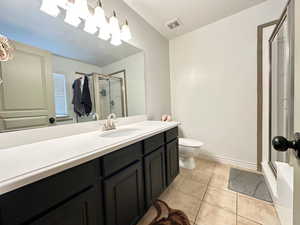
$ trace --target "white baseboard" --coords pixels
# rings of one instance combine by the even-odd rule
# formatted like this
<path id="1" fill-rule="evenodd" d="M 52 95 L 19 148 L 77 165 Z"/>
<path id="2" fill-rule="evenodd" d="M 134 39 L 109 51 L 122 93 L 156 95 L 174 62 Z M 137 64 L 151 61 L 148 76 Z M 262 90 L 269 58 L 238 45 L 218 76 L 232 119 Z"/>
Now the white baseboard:
<path id="1" fill-rule="evenodd" d="M 238 167 L 257 171 L 257 164 L 255 163 L 243 161 L 235 159 L 222 156 L 213 155 L 209 155 L 201 153 L 198 156 L 198 158 L 201 158 L 217 162 L 225 164 L 227 164 Z"/>

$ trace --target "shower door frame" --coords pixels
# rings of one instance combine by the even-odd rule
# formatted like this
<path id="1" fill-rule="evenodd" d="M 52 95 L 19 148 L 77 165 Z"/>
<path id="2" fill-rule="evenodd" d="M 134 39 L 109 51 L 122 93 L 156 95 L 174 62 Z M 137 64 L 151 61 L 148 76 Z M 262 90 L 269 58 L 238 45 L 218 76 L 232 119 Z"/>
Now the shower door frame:
<path id="1" fill-rule="evenodd" d="M 275 176 L 277 176 L 277 171 L 272 161 L 272 150 L 273 152 L 271 141 L 273 137 L 272 136 L 272 80 L 272 43 L 277 35 L 284 22 L 287 21 L 288 25 L 289 48 L 291 49 L 292 48 L 291 44 L 292 44 L 290 39 L 291 37 L 291 33 L 292 27 L 291 19 L 288 13 L 288 8 L 286 7 L 279 20 L 269 40 L 269 48 L 270 68 L 269 83 L 270 87 L 269 92 L 269 121 L 270 119 L 269 128 L 269 165 L 271 168 Z M 288 71 L 290 78 L 289 76 L 288 84 L 290 89 L 288 99 L 288 105 L 289 107 L 286 118 L 287 127 L 286 134 L 287 138 L 293 138 L 293 128 L 294 120 L 293 122 L 294 115 L 293 117 L 294 109 L 293 96 L 294 90 L 293 73 L 291 73 L 291 70 L 290 65 L 292 61 L 291 60 L 292 55 L 290 53 L 289 58 L 289 66 L 288 64 L 289 69 Z M 288 163 L 289 156 L 289 152 L 285 152 L 287 153 L 284 153 L 284 161 Z"/>
<path id="2" fill-rule="evenodd" d="M 95 102 L 95 108 L 96 112 L 100 117 L 101 113 L 100 99 L 99 92 L 100 92 L 99 85 L 98 83 L 100 79 L 106 79 L 104 80 L 115 79 L 120 80 L 121 84 L 122 96 L 122 102 L 121 100 L 122 108 L 122 113 L 126 118 L 128 115 L 127 97 L 126 80 L 126 76 L 123 77 L 125 78 L 114 77 L 113 75 L 118 73 L 117 71 L 116 73 L 107 75 L 95 73 L 93 73 L 93 77 Z"/>
<path id="3" fill-rule="evenodd" d="M 257 46 L 257 171 L 262 171 L 263 151 L 263 90 L 264 88 L 263 83 L 263 70 L 264 66 L 263 61 L 263 39 L 264 29 L 272 26 L 276 26 L 277 25 L 279 21 L 278 20 L 274 20 L 267 23 L 258 26 L 257 31 L 257 41 L 258 39 Z"/>
<path id="4" fill-rule="evenodd" d="M 117 71 L 113 73 L 107 75 L 109 76 L 120 79 L 121 80 L 122 94 L 122 105 L 124 117 L 128 117 L 128 108 L 127 91 L 127 86 L 126 82 L 127 80 L 126 75 L 126 71 L 125 69 L 123 70 Z M 124 78 L 114 77 L 114 76 L 119 73 L 123 73 Z"/>

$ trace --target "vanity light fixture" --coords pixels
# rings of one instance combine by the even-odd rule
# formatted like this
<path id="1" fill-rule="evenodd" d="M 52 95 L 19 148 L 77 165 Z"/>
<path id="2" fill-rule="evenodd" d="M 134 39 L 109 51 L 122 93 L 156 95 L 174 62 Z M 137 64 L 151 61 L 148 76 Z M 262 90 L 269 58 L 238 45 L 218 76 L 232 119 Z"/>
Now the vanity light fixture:
<path id="1" fill-rule="evenodd" d="M 117 18 L 116 13 L 117 12 L 113 11 L 113 16 L 110 17 L 109 22 L 110 28 L 112 35 L 115 34 L 120 34 L 120 29 L 119 22 Z"/>
<path id="2" fill-rule="evenodd" d="M 88 18 L 85 23 L 84 31 L 85 31 L 91 34 L 95 34 L 98 30 L 98 29 L 94 20 L 94 16 L 92 15 L 89 17 Z"/>
<path id="3" fill-rule="evenodd" d="M 101 28 L 107 24 L 107 20 L 105 16 L 105 13 L 102 6 L 102 2 L 99 0 L 98 5 L 95 9 L 94 17 L 97 25 L 97 27 Z"/>
<path id="4" fill-rule="evenodd" d="M 115 46 L 118 46 L 122 44 L 122 42 L 120 38 L 120 36 L 112 35 L 111 42 L 110 43 Z"/>
<path id="5" fill-rule="evenodd" d="M 113 16 L 110 17 L 109 22 L 110 29 L 112 37 L 110 43 L 113 45 L 117 46 L 121 44 L 122 44 L 121 39 L 121 33 L 118 19 L 117 18 L 116 13 L 117 12 L 113 11 Z"/>
<path id="6" fill-rule="evenodd" d="M 120 30 L 120 25 L 115 11 L 113 11 L 113 16 L 108 19 L 105 15 L 105 13 L 103 9 L 101 0 L 98 0 L 98 6 L 94 10 L 93 15 L 90 11 L 89 6 L 87 0 L 42 0 L 40 10 L 50 15 L 55 17 L 59 15 L 61 9 L 66 10 L 66 15 L 64 21 L 69 24 L 77 28 L 83 20 L 85 22 L 84 29 L 87 33 L 94 34 L 99 30 L 98 38 L 105 40 L 109 40 L 111 37 L 111 44 L 116 46 L 122 44 L 122 40 L 127 41 L 131 39 L 131 34 L 127 19 Z"/>
<path id="7" fill-rule="evenodd" d="M 106 18 L 105 17 L 105 21 L 104 23 L 100 29 L 98 37 L 99 38 L 103 40 L 109 40 L 111 36 L 110 34 L 111 34 L 109 23 L 108 23 Z"/>
<path id="8" fill-rule="evenodd" d="M 88 7 L 87 0 L 72 0 L 73 2 L 68 1 L 68 6 L 66 10 L 67 11 L 66 14 L 65 22 L 73 26 L 78 27 L 81 22 L 80 18 L 84 20 L 86 20 L 89 18 L 90 14 L 89 8 Z M 87 30 L 91 31 L 89 26 Z"/>
<path id="9" fill-rule="evenodd" d="M 71 3 L 72 2 L 68 1 L 66 11 L 66 16 L 64 21 L 69 24 L 75 27 L 78 27 L 81 22 L 81 21 L 78 14 L 77 5 L 76 0 L 73 1 L 75 2 Z"/>
<path id="10" fill-rule="evenodd" d="M 128 22 L 127 20 L 126 20 L 121 29 L 121 39 L 124 41 L 129 41 L 132 37 Z"/>
<path id="11" fill-rule="evenodd" d="M 56 17 L 59 15 L 60 11 L 58 7 L 57 6 L 57 0 L 43 0 L 41 5 L 40 10 L 47 14 L 51 16 Z"/>
<path id="12" fill-rule="evenodd" d="M 88 14 L 86 21 L 85 19 L 85 24 L 84 31 L 85 31 L 91 34 L 95 34 L 97 31 L 98 30 L 95 16 L 94 14 L 89 13 L 89 16 Z"/>
<path id="13" fill-rule="evenodd" d="M 87 0 L 75 0 L 76 7 L 77 13 L 78 11 L 78 16 L 84 20 L 87 20 L 90 16 L 91 14 L 89 9 Z"/>

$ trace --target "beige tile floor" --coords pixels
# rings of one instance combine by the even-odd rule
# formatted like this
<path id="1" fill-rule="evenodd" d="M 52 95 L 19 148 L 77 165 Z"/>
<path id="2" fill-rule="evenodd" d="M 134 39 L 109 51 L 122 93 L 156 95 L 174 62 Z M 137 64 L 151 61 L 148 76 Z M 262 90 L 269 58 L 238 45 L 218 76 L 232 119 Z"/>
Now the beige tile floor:
<path id="1" fill-rule="evenodd" d="M 227 189 L 229 175 L 230 165 L 220 164 L 210 161 L 199 159 L 197 161 L 197 166 L 195 170 L 189 170 L 181 169 L 180 174 L 164 193 L 159 197 L 168 203 L 172 208 L 184 211 L 190 219 L 192 225 L 280 225 L 274 206 L 270 203 L 246 196 Z M 151 208 L 141 220 L 138 225 L 148 225 L 156 215 L 155 209 Z"/>

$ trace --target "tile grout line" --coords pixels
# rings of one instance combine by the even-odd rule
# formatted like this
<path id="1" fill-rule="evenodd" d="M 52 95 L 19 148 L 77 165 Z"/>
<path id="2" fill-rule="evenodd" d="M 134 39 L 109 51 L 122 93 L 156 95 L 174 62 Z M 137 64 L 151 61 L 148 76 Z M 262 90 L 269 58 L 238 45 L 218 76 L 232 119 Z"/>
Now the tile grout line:
<path id="1" fill-rule="evenodd" d="M 238 194 L 236 191 L 236 225 L 238 225 Z"/>
<path id="2" fill-rule="evenodd" d="M 264 225 L 262 223 L 255 221 L 252 219 L 246 218 L 248 217 L 240 216 L 239 214 L 239 217 L 243 218 L 249 221 L 258 225 Z"/>
<path id="3" fill-rule="evenodd" d="M 212 178 L 212 176 L 210 176 L 208 183 L 207 183 L 205 192 L 200 202 L 200 204 L 196 215 L 195 220 L 193 224 L 196 225 L 197 225 L 196 222 L 198 218 L 202 204 L 203 204 L 205 196 L 208 190 L 209 184 Z"/>

